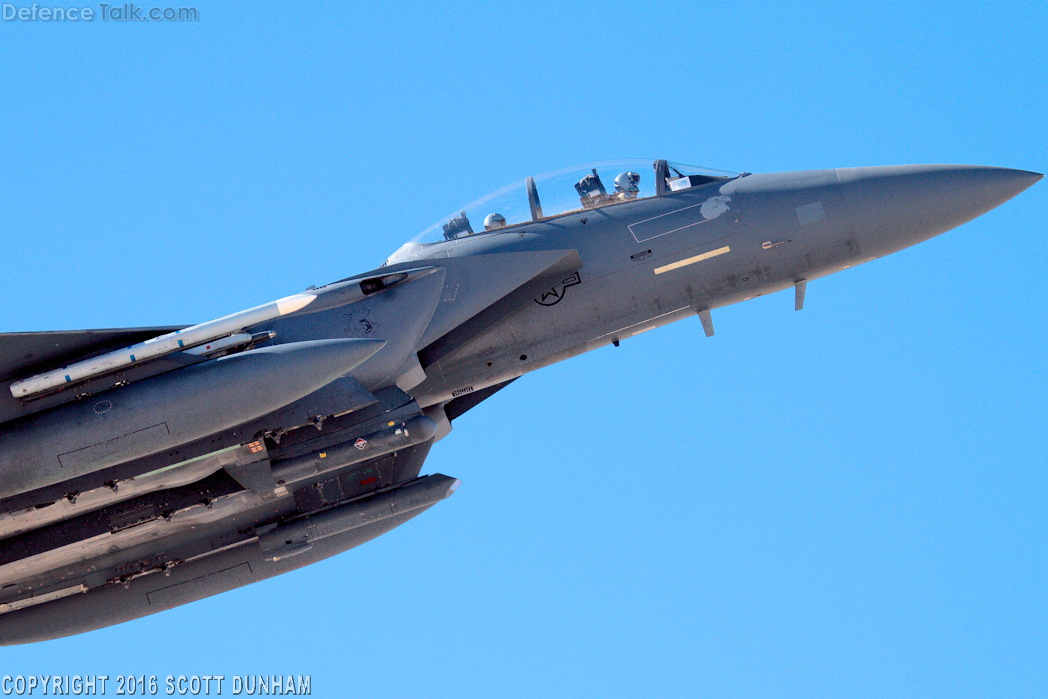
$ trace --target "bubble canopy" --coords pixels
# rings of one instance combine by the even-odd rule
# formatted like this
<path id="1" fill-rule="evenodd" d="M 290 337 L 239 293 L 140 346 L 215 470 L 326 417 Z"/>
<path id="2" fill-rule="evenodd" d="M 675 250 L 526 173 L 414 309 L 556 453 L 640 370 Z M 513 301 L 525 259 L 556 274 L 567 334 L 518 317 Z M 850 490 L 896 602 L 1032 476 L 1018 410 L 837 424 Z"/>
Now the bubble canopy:
<path id="1" fill-rule="evenodd" d="M 440 253 L 452 241 L 469 236 L 498 234 L 508 229 L 589 209 L 615 205 L 631 201 L 669 194 L 716 181 L 738 177 L 739 173 L 681 164 L 664 160 L 626 159 L 596 162 L 564 168 L 516 182 L 452 212 L 405 244 L 386 260 L 385 265 L 430 257 Z"/>

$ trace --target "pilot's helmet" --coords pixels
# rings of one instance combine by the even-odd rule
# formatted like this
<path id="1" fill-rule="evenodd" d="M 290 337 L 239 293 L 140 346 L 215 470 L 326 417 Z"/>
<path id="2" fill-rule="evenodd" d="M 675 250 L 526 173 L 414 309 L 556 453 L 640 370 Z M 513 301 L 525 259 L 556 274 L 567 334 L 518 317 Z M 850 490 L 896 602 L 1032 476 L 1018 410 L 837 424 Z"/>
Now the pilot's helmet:
<path id="1" fill-rule="evenodd" d="M 615 180 L 615 188 L 617 192 L 624 193 L 637 193 L 639 190 L 638 186 L 640 179 L 639 174 L 631 171 L 627 171 L 618 175 Z"/>
<path id="2" fill-rule="evenodd" d="M 485 231 L 500 229 L 506 225 L 506 220 L 504 216 L 498 213 L 491 213 L 485 217 L 484 222 Z"/>

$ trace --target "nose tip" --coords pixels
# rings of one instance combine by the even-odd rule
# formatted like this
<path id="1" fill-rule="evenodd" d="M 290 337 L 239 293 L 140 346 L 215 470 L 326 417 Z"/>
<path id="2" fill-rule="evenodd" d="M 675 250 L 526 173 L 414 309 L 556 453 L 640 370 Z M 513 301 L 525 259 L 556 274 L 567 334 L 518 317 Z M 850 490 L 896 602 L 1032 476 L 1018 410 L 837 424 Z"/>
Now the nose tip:
<path id="1" fill-rule="evenodd" d="M 964 217 L 953 225 L 959 225 L 980 215 L 1006 202 L 1031 186 L 1042 178 L 1043 174 L 1022 170 L 981 166 L 952 167 L 937 172 L 942 180 L 947 199 L 944 203 L 944 211 L 949 216 Z"/>
<path id="2" fill-rule="evenodd" d="M 861 244 L 867 253 L 880 256 L 915 244 L 958 226 L 983 214 L 1017 195 L 1041 179 L 1043 174 L 1021 170 L 981 166 L 957 165 L 916 165 L 908 166 L 838 169 L 837 174 Z"/>

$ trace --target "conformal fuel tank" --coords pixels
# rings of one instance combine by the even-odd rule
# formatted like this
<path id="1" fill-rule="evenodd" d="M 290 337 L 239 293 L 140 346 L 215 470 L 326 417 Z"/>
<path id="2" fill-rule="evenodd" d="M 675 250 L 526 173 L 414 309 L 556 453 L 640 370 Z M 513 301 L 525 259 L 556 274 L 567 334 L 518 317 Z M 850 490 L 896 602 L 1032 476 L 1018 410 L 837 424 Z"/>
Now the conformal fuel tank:
<path id="1" fill-rule="evenodd" d="M 368 359 L 386 343 L 378 340 L 340 339 L 297 342 L 256 349 L 198 364 L 122 387 L 9 424 L 9 430 L 0 434 L 0 499 L 40 488 L 149 455 L 225 430 L 272 412 L 323 387 Z"/>

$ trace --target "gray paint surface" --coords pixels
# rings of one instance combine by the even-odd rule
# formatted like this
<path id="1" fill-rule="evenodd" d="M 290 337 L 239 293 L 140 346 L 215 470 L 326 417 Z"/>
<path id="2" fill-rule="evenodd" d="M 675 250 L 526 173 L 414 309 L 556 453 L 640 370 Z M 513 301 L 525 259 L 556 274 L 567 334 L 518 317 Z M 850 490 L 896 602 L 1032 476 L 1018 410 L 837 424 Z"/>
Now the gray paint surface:
<path id="1" fill-rule="evenodd" d="M 1041 179 L 1037 173 L 976 166 L 933 165 L 824 170 L 705 179 L 679 191 L 659 183 L 657 196 L 633 200 L 610 198 L 599 205 L 429 245 L 418 256 L 306 292 L 317 298 L 302 310 L 240 331 L 265 339 L 226 357 L 167 358 L 115 376 L 100 376 L 35 401 L 0 400 L 0 512 L 20 517 L 4 545 L 12 554 L 0 568 L 0 577 L 12 583 L 0 593 L 0 643 L 19 643 L 77 633 L 141 616 L 284 572 L 360 544 L 415 516 L 436 501 L 417 501 L 409 513 L 396 510 L 428 480 L 417 478 L 428 450 L 466 412 L 522 374 L 697 314 L 711 336 L 717 308 L 793 287 L 800 310 L 808 282 L 928 239 L 994 208 Z M 155 329 L 0 335 L 0 393 L 14 380 L 167 331 Z M 241 455 L 225 470 L 199 469 L 200 479 L 178 479 L 197 462 L 234 447 Z M 171 489 L 136 489 L 129 484 L 169 468 Z M 86 512 L 73 506 L 81 491 L 103 504 Z M 75 542 L 76 531 L 90 532 L 90 538 Z"/>

